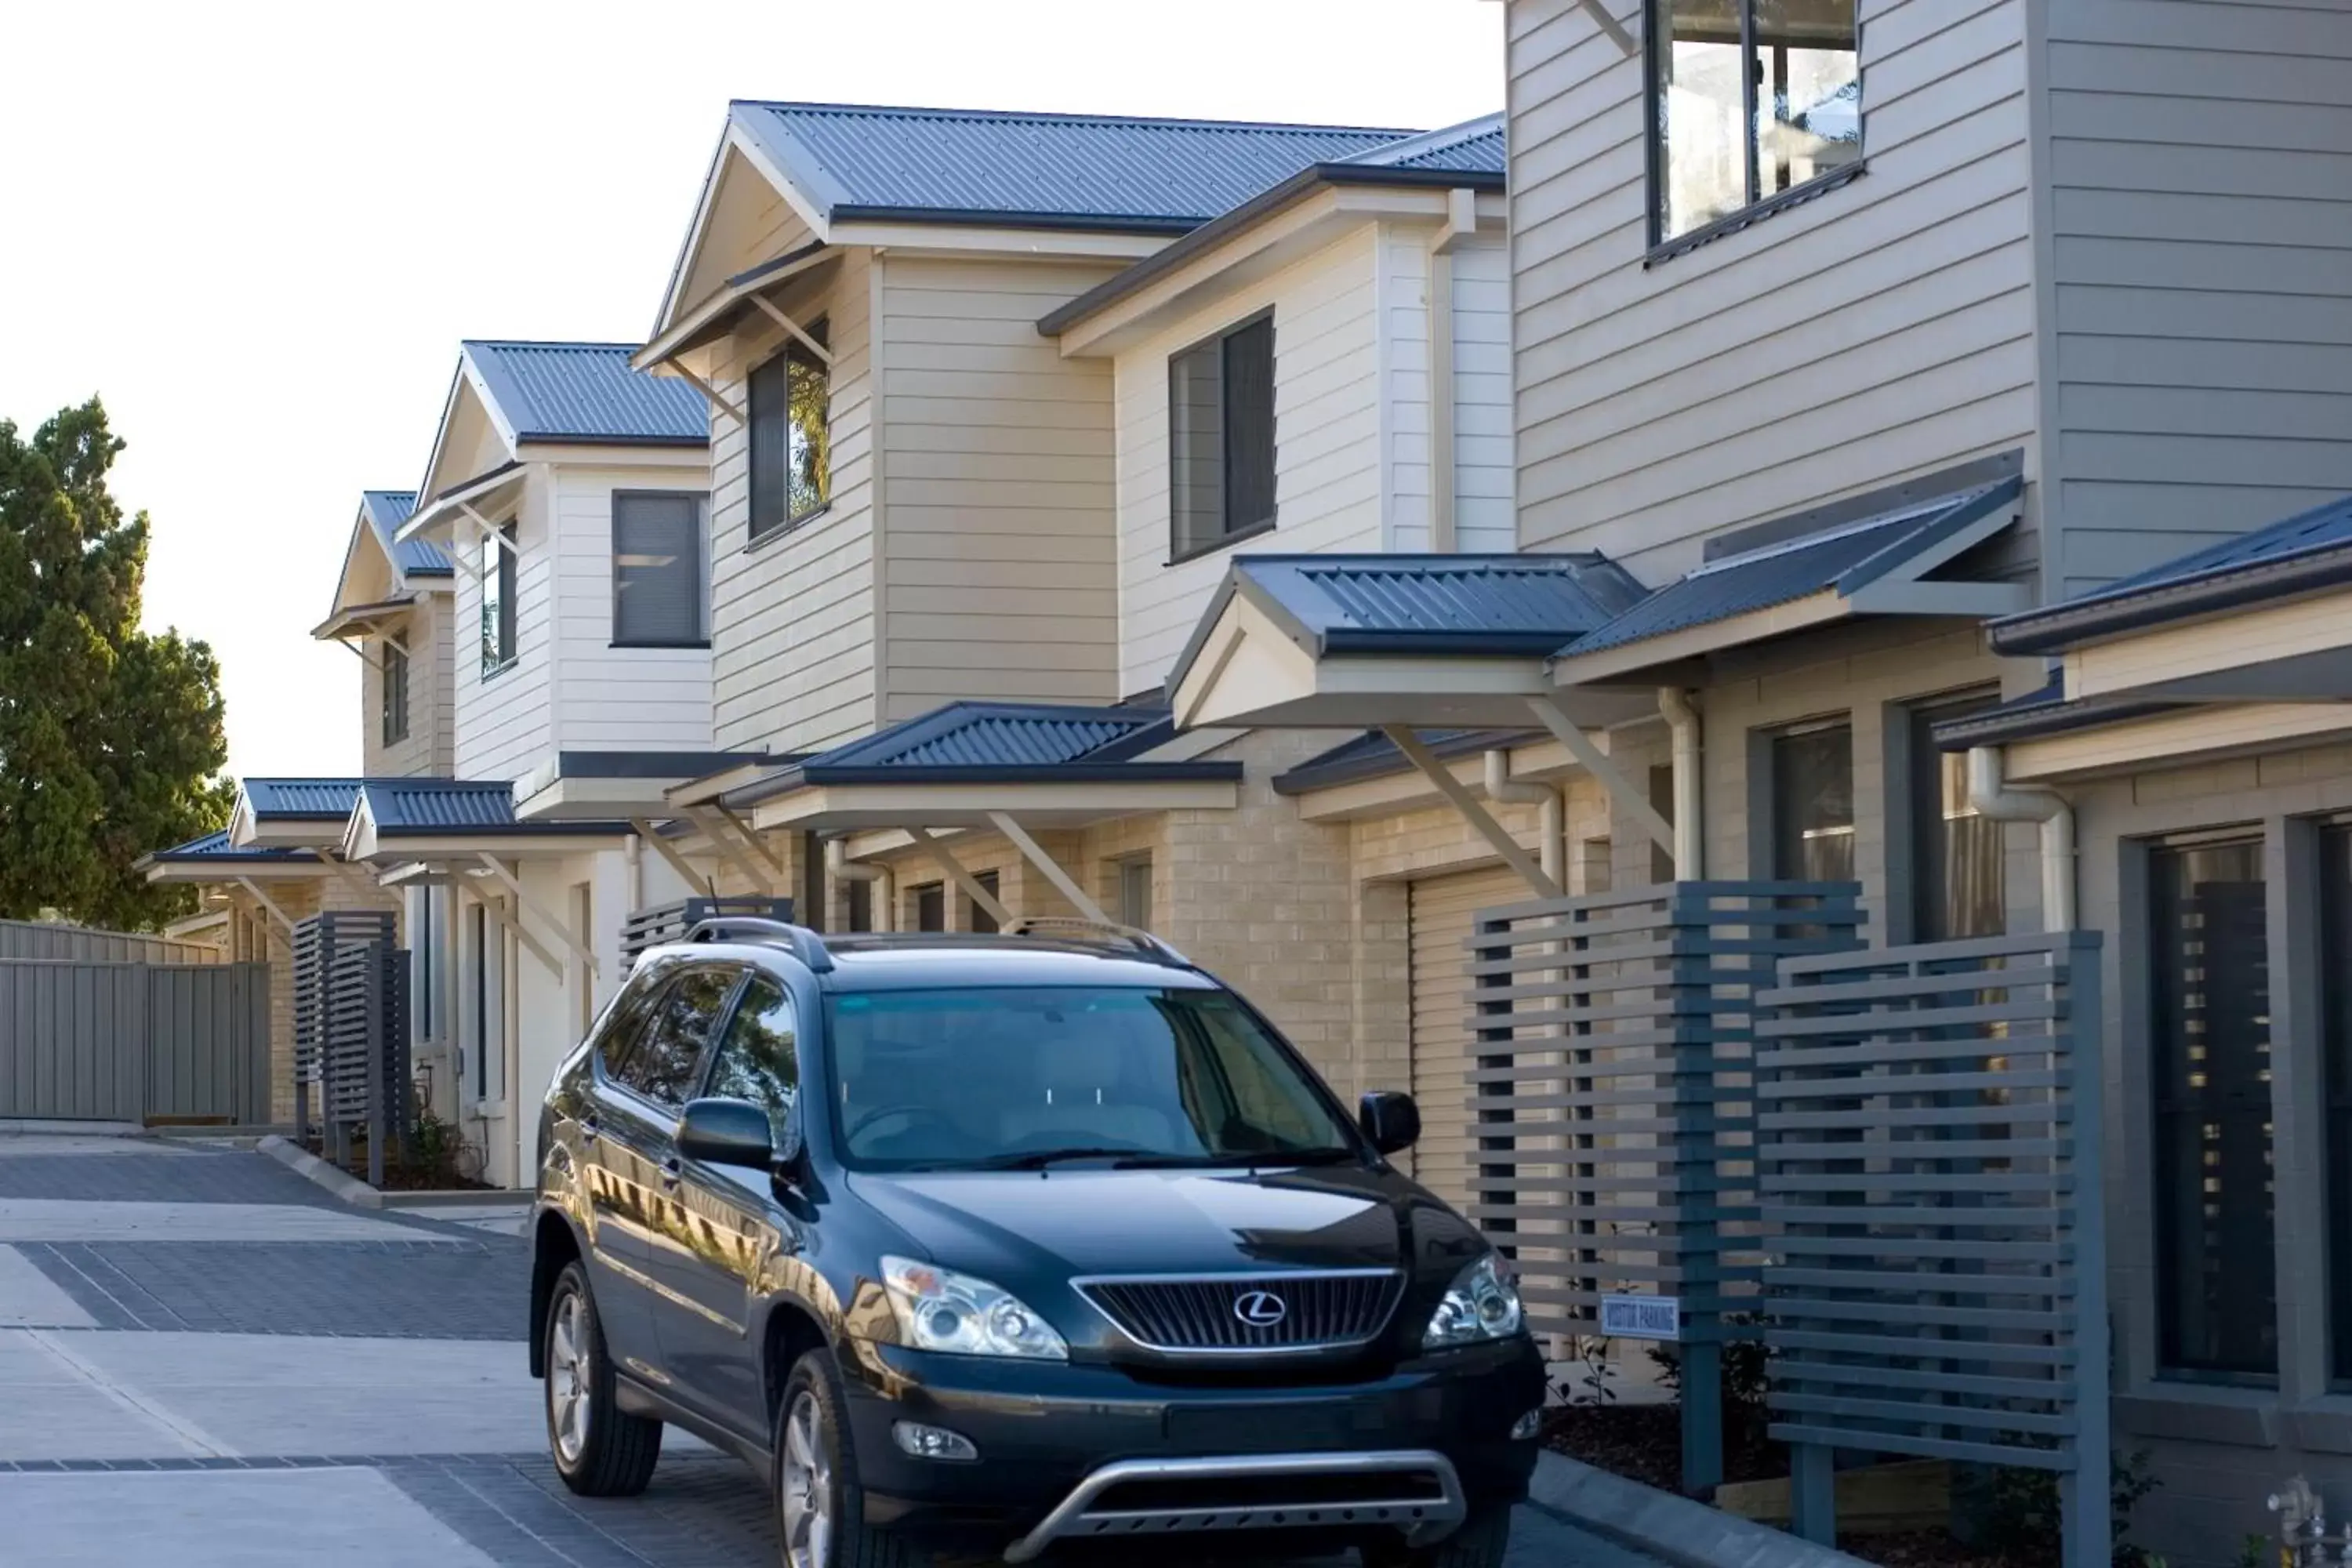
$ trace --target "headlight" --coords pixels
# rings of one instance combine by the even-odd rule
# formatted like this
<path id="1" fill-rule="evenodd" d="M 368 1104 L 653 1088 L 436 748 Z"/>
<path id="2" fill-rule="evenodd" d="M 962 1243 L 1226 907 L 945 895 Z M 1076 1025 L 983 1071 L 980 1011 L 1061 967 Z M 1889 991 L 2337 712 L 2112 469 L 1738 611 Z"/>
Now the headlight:
<path id="1" fill-rule="evenodd" d="M 1521 1301 L 1508 1264 L 1498 1253 L 1489 1252 L 1462 1271 L 1439 1304 L 1423 1335 L 1423 1349 L 1454 1347 L 1508 1337 L 1520 1331 L 1524 1316 Z"/>
<path id="2" fill-rule="evenodd" d="M 898 1257 L 881 1258 L 882 1278 L 905 1343 L 912 1348 L 951 1353 L 1067 1361 L 1067 1346 L 1058 1332 L 1016 1298 L 987 1281 Z"/>

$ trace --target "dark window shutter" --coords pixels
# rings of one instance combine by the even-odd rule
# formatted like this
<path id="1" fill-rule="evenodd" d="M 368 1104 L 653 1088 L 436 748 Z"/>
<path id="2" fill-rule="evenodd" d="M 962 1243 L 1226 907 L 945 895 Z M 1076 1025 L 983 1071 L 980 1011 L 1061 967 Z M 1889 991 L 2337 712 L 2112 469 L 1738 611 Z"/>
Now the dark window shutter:
<path id="1" fill-rule="evenodd" d="M 613 520 L 614 599 L 613 639 L 616 644 L 666 646 L 691 644 L 703 640 L 700 499 L 693 494 L 620 492 L 614 495 Z"/>
<path id="2" fill-rule="evenodd" d="M 789 448 L 790 363 L 787 355 L 779 354 L 753 370 L 749 379 L 750 505 L 750 532 L 755 538 L 785 521 L 789 515 Z"/>
<path id="3" fill-rule="evenodd" d="M 1268 316 L 1232 333 L 1223 340 L 1225 478 L 1224 533 L 1241 532 L 1273 521 L 1276 513 L 1276 469 L 1273 320 Z"/>
<path id="4" fill-rule="evenodd" d="M 1223 444 L 1224 405 L 1220 345 L 1213 340 L 1170 358 L 1170 448 L 1171 510 L 1171 555 L 1181 557 L 1213 544 L 1223 535 L 1225 485 Z"/>

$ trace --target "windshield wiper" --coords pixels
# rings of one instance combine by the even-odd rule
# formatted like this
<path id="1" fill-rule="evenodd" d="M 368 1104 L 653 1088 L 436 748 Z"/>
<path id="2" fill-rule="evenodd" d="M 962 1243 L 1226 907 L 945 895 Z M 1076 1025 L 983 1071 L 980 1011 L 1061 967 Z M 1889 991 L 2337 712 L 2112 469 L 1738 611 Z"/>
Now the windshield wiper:
<path id="1" fill-rule="evenodd" d="M 965 1171 L 1042 1171 L 1059 1163 L 1086 1160 L 1108 1160 L 1118 1169 L 1175 1168 L 1244 1168 L 1275 1165 L 1325 1165 L 1355 1163 L 1360 1157 L 1353 1150 L 1334 1146 L 1302 1149 L 1198 1154 L 1151 1151 L 1131 1147 L 1071 1146 L 962 1159 L 927 1161 L 902 1168 L 917 1172 Z"/>
<path id="2" fill-rule="evenodd" d="M 1132 1147 L 1098 1147 L 1073 1146 L 1008 1153 L 986 1157 L 971 1163 L 967 1168 L 981 1170 L 1042 1170 L 1055 1163 L 1086 1159 L 1121 1159 L 1150 1155 L 1150 1152 Z"/>

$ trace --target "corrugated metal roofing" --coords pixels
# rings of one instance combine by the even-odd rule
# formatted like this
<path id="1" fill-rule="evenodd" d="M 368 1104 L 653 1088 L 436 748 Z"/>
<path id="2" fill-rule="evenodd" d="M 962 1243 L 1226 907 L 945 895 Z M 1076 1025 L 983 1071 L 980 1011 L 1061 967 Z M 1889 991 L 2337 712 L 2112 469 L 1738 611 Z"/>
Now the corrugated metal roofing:
<path id="1" fill-rule="evenodd" d="M 1414 765 L 1382 731 L 1367 730 L 1277 775 L 1272 784 L 1277 794 L 1291 795 L 1411 770 Z M 1535 732 L 1514 729 L 1421 730 L 1417 736 L 1435 757 L 1449 759 L 1497 747 L 1515 747 L 1534 737 Z"/>
<path id="2" fill-rule="evenodd" d="M 395 542 L 396 531 L 414 510 L 416 498 L 414 491 L 363 490 L 362 505 L 371 526 L 401 572 L 414 575 L 451 575 L 453 569 L 449 558 L 436 543 L 421 539 Z"/>
<path id="3" fill-rule="evenodd" d="M 1455 126 L 1408 138 L 1356 154 L 1340 162 L 1365 166 L 1440 170 L 1451 172 L 1504 174 L 1507 171 L 1506 116 L 1499 112 Z"/>
<path id="4" fill-rule="evenodd" d="M 2080 596 L 2078 602 L 2125 595 L 2282 561 L 2298 555 L 2352 543 L 2352 496 L 2347 496 L 2241 536 L 2191 552 L 2141 574 L 2105 585 L 2095 593 Z"/>
<path id="5" fill-rule="evenodd" d="M 730 107 L 733 121 L 815 200 L 835 215 L 848 209 L 1078 219 L 1110 225 L 1188 227 L 1212 218 L 1313 163 L 1342 160 L 1414 134 L 1405 130 L 740 100 Z"/>
<path id="6" fill-rule="evenodd" d="M 512 784 L 502 781 L 472 781 L 421 778 L 367 781 L 363 787 L 370 815 L 379 833 L 507 826 L 515 823 Z"/>
<path id="7" fill-rule="evenodd" d="M 709 441 L 709 411 L 703 397 L 684 381 L 631 370 L 628 362 L 635 345 L 467 340 L 462 346 L 501 417 L 520 439 L 691 445 Z"/>
<path id="8" fill-rule="evenodd" d="M 336 819 L 349 816 L 364 780 L 351 778 L 305 778 L 274 777 L 241 779 L 239 788 L 249 809 L 257 821 L 273 818 Z"/>
<path id="9" fill-rule="evenodd" d="M 1710 562 L 1559 650 L 1561 657 L 1580 656 L 1710 624 L 1798 600 L 1832 588 L 1851 589 L 1876 577 L 1947 537 L 1957 523 L 1980 516 L 1982 503 L 2003 492 L 2015 495 L 2019 481 L 2010 478 L 1954 495 L 1912 503 L 1891 514 L 1835 528 L 1814 539 L 1799 539 Z"/>
<path id="10" fill-rule="evenodd" d="M 313 858 L 302 851 L 278 847 L 238 847 L 232 843 L 227 831 L 222 830 L 153 853 L 149 858 L 155 860 L 213 859 L 253 861 Z"/>
<path id="11" fill-rule="evenodd" d="M 811 760 L 804 766 L 813 777 L 830 768 L 1033 767 L 1063 764 L 1087 759 L 1143 730 L 1166 721 L 1165 711 L 1150 709 L 1100 709 L 1055 705 L 960 702 L 893 726 Z"/>

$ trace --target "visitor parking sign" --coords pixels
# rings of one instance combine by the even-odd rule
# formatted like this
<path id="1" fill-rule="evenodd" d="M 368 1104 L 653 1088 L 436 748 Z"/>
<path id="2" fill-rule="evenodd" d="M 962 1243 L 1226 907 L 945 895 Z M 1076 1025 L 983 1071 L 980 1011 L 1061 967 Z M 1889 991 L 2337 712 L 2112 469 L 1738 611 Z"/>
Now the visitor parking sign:
<path id="1" fill-rule="evenodd" d="M 1678 1342 L 1680 1335 L 1679 1299 L 1675 1297 L 1612 1295 L 1601 1297 L 1600 1331 L 1603 1336 Z"/>

